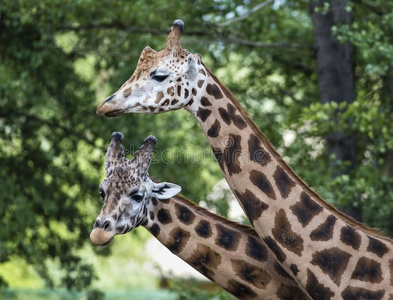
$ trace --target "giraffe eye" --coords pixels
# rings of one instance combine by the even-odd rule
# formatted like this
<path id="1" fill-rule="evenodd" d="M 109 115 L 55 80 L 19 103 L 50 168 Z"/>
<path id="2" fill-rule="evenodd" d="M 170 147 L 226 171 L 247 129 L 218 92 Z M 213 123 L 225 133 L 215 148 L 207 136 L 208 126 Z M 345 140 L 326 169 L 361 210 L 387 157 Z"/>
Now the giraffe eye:
<path id="1" fill-rule="evenodd" d="M 131 194 L 130 195 L 131 199 L 135 200 L 137 202 L 141 202 L 144 198 L 144 194 L 142 193 L 133 193 Z"/>
<path id="2" fill-rule="evenodd" d="M 103 200 L 105 199 L 105 192 L 101 189 L 100 189 L 99 193 L 99 197 L 100 195 Z"/>
<path id="3" fill-rule="evenodd" d="M 168 75 L 157 75 L 155 74 L 151 76 L 152 79 L 158 81 L 158 82 L 162 82 L 170 76 Z"/>

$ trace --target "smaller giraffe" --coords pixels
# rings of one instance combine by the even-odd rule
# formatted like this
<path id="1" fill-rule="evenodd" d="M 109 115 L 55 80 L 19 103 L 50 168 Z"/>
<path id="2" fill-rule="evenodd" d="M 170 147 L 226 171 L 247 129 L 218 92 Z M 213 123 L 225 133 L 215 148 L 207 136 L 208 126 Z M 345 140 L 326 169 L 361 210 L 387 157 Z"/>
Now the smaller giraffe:
<path id="1" fill-rule="evenodd" d="M 151 160 L 152 151 L 156 141 L 155 137 L 149 136 L 131 161 L 125 158 L 122 143 L 123 137 L 122 133 L 113 133 L 111 142 L 107 150 L 105 167 L 106 171 L 106 177 L 100 186 L 100 194 L 104 201 L 102 210 L 95 222 L 90 237 L 91 241 L 96 245 L 108 245 L 116 234 L 124 234 L 141 225 L 150 232 L 173 253 L 185 261 L 195 269 L 239 299 L 308 299 L 295 282 L 280 266 L 275 260 L 274 256 L 260 240 L 254 230 L 250 227 L 231 222 L 196 205 L 183 197 L 175 196 L 181 190 L 180 186 L 168 182 L 155 183 L 149 178 L 148 171 Z"/>

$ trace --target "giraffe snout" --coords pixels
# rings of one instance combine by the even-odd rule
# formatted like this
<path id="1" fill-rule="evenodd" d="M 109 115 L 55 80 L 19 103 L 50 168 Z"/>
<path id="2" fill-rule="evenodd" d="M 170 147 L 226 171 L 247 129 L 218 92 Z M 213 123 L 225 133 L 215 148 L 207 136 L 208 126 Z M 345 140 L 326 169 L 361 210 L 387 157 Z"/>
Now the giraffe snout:
<path id="1" fill-rule="evenodd" d="M 98 219 L 97 219 L 94 224 L 90 235 L 90 239 L 93 243 L 93 244 L 102 246 L 105 245 L 109 244 L 113 238 L 115 236 L 116 232 L 113 228 L 111 221 L 107 219 L 102 220 Z"/>

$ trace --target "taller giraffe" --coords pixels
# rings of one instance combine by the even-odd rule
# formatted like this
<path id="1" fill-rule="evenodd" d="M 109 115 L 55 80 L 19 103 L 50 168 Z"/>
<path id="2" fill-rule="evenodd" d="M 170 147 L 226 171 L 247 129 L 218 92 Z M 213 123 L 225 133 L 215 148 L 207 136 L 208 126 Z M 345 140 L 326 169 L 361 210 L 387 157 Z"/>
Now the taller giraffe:
<path id="1" fill-rule="evenodd" d="M 97 109 L 97 115 L 116 116 L 126 113 L 159 113 L 184 108 L 197 118 L 210 144 L 228 183 L 259 236 L 275 254 L 277 260 L 307 294 L 316 299 L 393 299 L 393 245 L 392 241 L 340 212 L 326 202 L 306 185 L 288 166 L 248 116 L 235 98 L 202 63 L 199 55 L 191 53 L 180 46 L 180 38 L 184 23 L 178 20 L 173 23 L 165 49 L 157 53 L 148 46 L 143 50 L 134 74 L 118 91 L 108 98 Z"/>

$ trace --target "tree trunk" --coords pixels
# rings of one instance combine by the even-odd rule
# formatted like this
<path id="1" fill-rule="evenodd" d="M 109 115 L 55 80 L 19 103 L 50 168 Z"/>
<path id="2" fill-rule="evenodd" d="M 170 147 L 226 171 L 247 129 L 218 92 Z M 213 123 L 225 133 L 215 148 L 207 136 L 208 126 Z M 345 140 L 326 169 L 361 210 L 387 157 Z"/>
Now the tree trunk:
<path id="1" fill-rule="evenodd" d="M 390 115 L 391 121 L 393 118 L 393 71 L 393 67 L 389 67 L 388 75 L 386 76 L 384 84 L 388 99 Z M 393 150 L 388 150 L 387 156 L 386 159 L 387 165 L 386 172 L 388 176 L 393 178 Z"/>
<path id="2" fill-rule="evenodd" d="M 332 33 L 332 27 L 336 25 L 346 24 L 350 24 L 351 15 L 345 8 L 350 0 L 318 0 L 312 1 L 310 5 L 312 21 L 314 29 L 314 36 L 316 52 L 319 90 L 321 102 L 324 103 L 335 102 L 340 103 L 344 102 L 348 103 L 352 103 L 355 98 L 354 80 L 352 60 L 352 47 L 350 43 L 341 44 Z M 325 137 L 327 148 L 327 152 L 329 156 L 331 169 L 333 170 L 333 176 L 349 173 L 354 169 L 356 162 L 356 146 L 354 137 L 346 135 L 342 132 L 338 131 L 328 133 Z M 342 210 L 359 220 L 361 217 L 360 210 L 350 206 L 348 211 L 348 207 Z M 346 167 L 344 169 L 338 167 L 338 162 L 344 162 Z M 324 11 L 325 2 L 329 4 L 328 10 Z"/>

